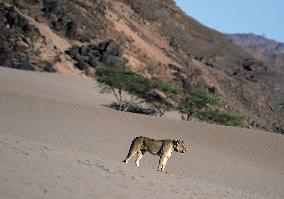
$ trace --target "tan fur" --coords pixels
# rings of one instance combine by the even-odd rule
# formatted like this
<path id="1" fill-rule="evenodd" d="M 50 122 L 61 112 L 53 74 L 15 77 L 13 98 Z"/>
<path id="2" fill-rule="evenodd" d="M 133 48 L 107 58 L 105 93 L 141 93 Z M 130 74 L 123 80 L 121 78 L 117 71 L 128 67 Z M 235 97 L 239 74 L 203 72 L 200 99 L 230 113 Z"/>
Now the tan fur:
<path id="1" fill-rule="evenodd" d="M 128 163 L 130 158 L 137 153 L 136 163 L 137 167 L 141 163 L 139 162 L 142 158 L 146 151 L 154 155 L 159 155 L 160 157 L 158 171 L 164 172 L 166 164 L 173 151 L 184 153 L 186 150 L 186 146 L 183 141 L 177 140 L 172 140 L 168 139 L 164 140 L 155 140 L 147 137 L 139 136 L 141 137 L 136 137 L 132 142 L 129 152 L 126 158 L 123 162 Z"/>

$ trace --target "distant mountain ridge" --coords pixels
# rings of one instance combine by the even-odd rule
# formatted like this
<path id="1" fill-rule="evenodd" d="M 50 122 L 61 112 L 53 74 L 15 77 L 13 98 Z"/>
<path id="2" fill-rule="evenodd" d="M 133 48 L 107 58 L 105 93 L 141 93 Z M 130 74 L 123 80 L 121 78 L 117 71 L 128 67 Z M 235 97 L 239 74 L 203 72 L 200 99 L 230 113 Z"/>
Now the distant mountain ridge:
<path id="1" fill-rule="evenodd" d="M 261 50 L 266 53 L 271 54 L 284 54 L 284 43 L 278 42 L 274 40 L 266 38 L 266 37 L 258 35 L 251 33 L 247 34 L 229 34 L 227 35 L 231 38 L 234 43 L 243 47 L 252 48 L 256 48 Z"/>
<path id="2" fill-rule="evenodd" d="M 249 34 L 228 34 L 228 36 L 232 41 L 235 44 L 240 46 L 244 48 L 245 52 L 246 51 L 257 59 L 258 59 L 264 62 L 269 65 L 273 65 L 284 69 L 284 43 L 278 42 L 274 40 L 263 37 L 265 36 L 256 35 L 251 33 Z"/>

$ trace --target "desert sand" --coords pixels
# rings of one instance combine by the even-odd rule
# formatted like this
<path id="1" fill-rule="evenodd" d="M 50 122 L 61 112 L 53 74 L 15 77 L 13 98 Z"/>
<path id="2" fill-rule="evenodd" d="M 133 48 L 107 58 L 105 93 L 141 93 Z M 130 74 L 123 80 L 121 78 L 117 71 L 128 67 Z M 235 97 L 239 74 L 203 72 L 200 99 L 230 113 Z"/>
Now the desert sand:
<path id="1" fill-rule="evenodd" d="M 97 83 L 93 80 L 76 75 L 66 74 L 51 74 L 16 70 L 0 67 L 0 199 L 31 199 L 48 198 L 52 199 L 105 198 L 216 198 L 284 198 L 284 136 L 277 134 L 249 129 L 234 128 L 198 122 L 189 122 L 173 119 L 118 112 L 104 106 L 114 101 L 112 94 L 101 94 Z M 133 158 L 127 166 L 122 161 L 125 157 L 133 138 L 140 135 L 147 136 L 158 139 L 183 139 L 189 146 L 188 151 L 184 154 L 173 153 L 167 164 L 167 174 L 157 172 L 158 156 L 146 154 L 140 162 L 140 167 L 136 167 Z"/>

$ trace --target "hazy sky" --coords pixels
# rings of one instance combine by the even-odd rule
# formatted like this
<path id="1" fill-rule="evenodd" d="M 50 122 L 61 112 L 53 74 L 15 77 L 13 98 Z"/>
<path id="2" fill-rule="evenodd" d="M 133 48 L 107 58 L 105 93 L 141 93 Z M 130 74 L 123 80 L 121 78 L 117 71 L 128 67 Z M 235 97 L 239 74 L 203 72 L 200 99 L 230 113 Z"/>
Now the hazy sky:
<path id="1" fill-rule="evenodd" d="M 222 32 L 227 33 L 253 33 L 261 35 L 264 35 L 269 38 L 274 39 L 281 42 L 284 42 L 284 0 L 176 0 L 177 5 L 178 5 L 189 15 L 193 17 L 203 24 L 210 27 Z"/>

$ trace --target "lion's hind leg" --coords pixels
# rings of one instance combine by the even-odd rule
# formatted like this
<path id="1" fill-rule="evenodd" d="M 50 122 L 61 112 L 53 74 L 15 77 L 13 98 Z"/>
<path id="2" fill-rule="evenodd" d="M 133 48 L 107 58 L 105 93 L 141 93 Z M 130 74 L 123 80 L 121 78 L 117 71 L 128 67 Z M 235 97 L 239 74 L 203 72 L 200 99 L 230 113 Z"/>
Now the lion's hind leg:
<path id="1" fill-rule="evenodd" d="M 131 147 L 127 156 L 125 160 L 122 161 L 125 162 L 127 164 L 132 156 L 136 153 L 137 153 L 137 150 L 134 150 L 133 147 Z"/>
<path id="2" fill-rule="evenodd" d="M 139 152 L 142 148 L 144 137 L 140 136 L 141 137 L 136 137 L 132 142 L 131 146 L 129 150 L 129 152 L 126 158 L 123 162 L 128 163 L 129 159 L 136 153 L 139 153 Z M 140 157 L 140 155 L 138 154 L 137 155 Z M 141 156 L 140 160 L 142 158 Z"/>
<path id="3" fill-rule="evenodd" d="M 127 156 L 125 160 L 122 161 L 126 163 L 126 164 L 128 163 L 130 158 L 136 153 L 137 153 L 139 149 L 137 140 L 139 139 L 135 138 L 132 142 L 132 143 Z"/>
<path id="4" fill-rule="evenodd" d="M 142 150 L 144 149 L 140 150 L 137 152 L 137 158 L 135 162 L 137 166 L 140 166 L 140 163 L 139 162 L 142 158 L 146 151 L 147 150 Z"/>

